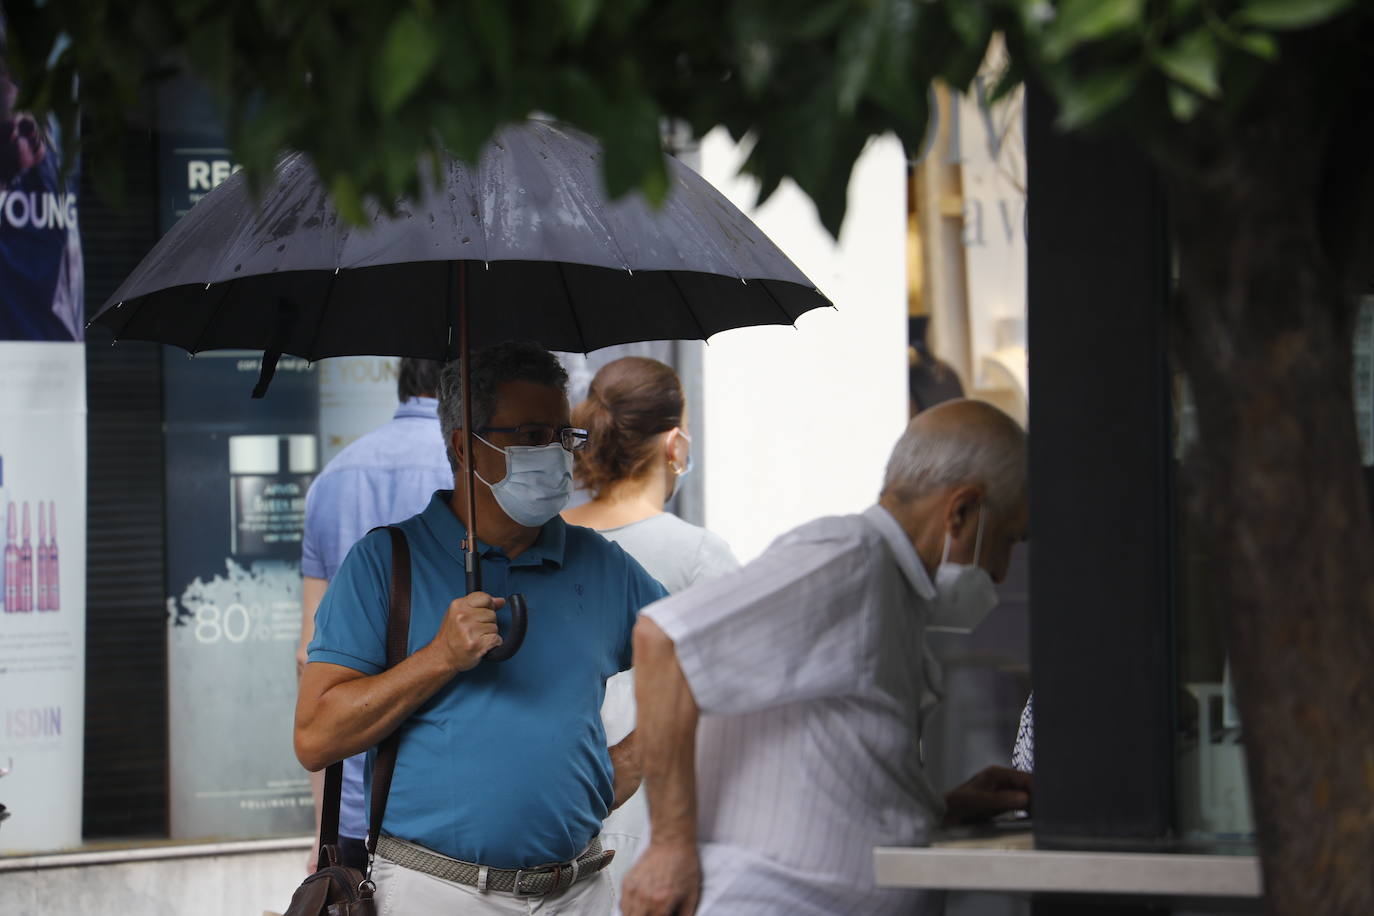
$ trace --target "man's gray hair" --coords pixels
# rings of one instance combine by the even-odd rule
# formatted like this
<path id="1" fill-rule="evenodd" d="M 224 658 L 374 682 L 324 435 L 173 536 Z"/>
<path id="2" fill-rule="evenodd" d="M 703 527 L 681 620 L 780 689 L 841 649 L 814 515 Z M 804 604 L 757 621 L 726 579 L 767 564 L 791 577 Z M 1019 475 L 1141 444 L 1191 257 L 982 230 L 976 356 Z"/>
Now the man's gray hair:
<path id="1" fill-rule="evenodd" d="M 1016 510 L 1026 493 L 1027 459 L 1026 434 L 1007 414 L 984 402 L 966 400 L 946 402 L 914 417 L 894 447 L 886 468 L 883 489 L 905 500 L 919 498 L 947 487 L 965 484 L 981 486 L 992 511 L 1000 515 Z"/>
<path id="2" fill-rule="evenodd" d="M 499 385 L 511 381 L 528 381 L 554 388 L 567 395 L 568 374 L 556 356 L 539 344 L 528 341 L 512 341 L 488 347 L 472 355 L 470 376 L 474 433 L 485 426 L 495 412 Z M 453 432 L 463 428 L 462 379 L 460 360 L 446 364 L 438 379 L 438 414 L 450 464 L 456 473 L 460 467 L 452 446 Z"/>

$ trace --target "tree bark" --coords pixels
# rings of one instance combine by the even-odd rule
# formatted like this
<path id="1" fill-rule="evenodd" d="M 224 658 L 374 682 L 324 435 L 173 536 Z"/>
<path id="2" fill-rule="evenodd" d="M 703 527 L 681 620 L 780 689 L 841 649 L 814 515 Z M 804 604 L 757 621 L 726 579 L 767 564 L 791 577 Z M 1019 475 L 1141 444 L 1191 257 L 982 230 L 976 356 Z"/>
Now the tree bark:
<path id="1" fill-rule="evenodd" d="M 1175 170 L 1168 179 L 1180 278 L 1176 352 L 1192 384 L 1199 420 L 1195 497 L 1185 509 L 1193 526 L 1210 542 L 1240 709 L 1269 911 L 1276 914 L 1374 914 L 1374 533 L 1353 420 L 1351 339 L 1355 300 L 1346 287 L 1347 264 L 1333 263 L 1318 208 L 1329 131 L 1315 120 L 1310 100 L 1297 84 L 1266 102 L 1266 112 L 1229 133 L 1197 160 L 1208 176 Z"/>

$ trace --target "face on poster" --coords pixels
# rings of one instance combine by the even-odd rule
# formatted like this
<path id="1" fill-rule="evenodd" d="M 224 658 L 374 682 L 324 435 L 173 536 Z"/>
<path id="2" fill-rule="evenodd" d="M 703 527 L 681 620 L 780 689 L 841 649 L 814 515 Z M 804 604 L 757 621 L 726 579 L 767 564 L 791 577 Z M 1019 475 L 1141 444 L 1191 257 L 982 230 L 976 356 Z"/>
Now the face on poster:
<path id="1" fill-rule="evenodd" d="M 51 341 L 79 341 L 83 339 L 83 270 L 79 232 L 76 170 L 62 181 L 62 141 L 56 125 L 14 108 L 18 88 L 10 81 L 4 55 L 0 52 L 0 340 Z"/>

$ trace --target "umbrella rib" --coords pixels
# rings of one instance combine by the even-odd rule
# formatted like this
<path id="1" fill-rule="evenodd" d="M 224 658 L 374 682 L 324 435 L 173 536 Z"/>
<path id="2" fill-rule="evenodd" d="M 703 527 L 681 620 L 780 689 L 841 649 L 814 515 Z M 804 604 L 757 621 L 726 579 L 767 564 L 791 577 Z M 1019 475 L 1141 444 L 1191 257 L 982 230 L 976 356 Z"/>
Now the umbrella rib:
<path id="1" fill-rule="evenodd" d="M 229 297 L 234 280 L 224 282 L 224 291 L 200 331 L 189 352 L 193 354 L 200 352 L 202 344 L 209 330 L 214 323 Z"/>
<path id="2" fill-rule="evenodd" d="M 140 297 L 137 304 L 131 311 L 129 315 L 121 325 L 119 329 L 115 334 L 115 341 L 117 342 L 129 326 L 133 322 L 152 294 L 148 293 Z"/>
<path id="3" fill-rule="evenodd" d="M 708 336 L 702 323 L 695 311 L 690 301 L 681 288 L 676 278 L 674 271 L 670 270 L 663 271 L 668 277 L 692 320 L 696 324 L 699 334 L 699 339 L 706 341 Z"/>
<path id="4" fill-rule="evenodd" d="M 762 287 L 769 298 L 783 315 L 786 323 L 795 327 L 796 317 L 790 315 L 785 308 L 767 286 L 767 281 L 761 279 L 754 282 Z"/>
<path id="5" fill-rule="evenodd" d="M 586 339 L 574 305 L 573 300 L 562 262 L 555 261 L 554 264 L 563 289 L 569 312 L 573 322 L 582 348 L 581 352 L 585 355 L 588 351 Z"/>
<path id="6" fill-rule="evenodd" d="M 304 356 L 308 361 L 313 362 L 317 359 L 315 354 L 319 336 L 332 300 L 335 284 L 340 268 L 336 268 L 329 277 L 324 300 L 320 308 L 316 326 L 312 334 L 308 351 Z"/>

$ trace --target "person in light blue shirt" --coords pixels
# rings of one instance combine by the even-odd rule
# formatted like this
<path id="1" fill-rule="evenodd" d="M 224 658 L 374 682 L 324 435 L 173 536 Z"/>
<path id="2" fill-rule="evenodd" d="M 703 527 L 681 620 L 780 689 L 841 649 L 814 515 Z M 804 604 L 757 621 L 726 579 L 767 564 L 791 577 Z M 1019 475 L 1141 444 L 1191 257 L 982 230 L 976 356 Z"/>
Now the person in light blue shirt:
<path id="1" fill-rule="evenodd" d="M 503 912 L 517 896 L 557 896 L 559 913 L 607 913 L 611 907 L 611 889 L 597 835 L 605 815 L 632 794 L 640 782 L 633 734 L 608 749 L 600 714 L 607 678 L 631 666 L 631 634 L 639 609 L 667 594 L 624 550 L 589 529 L 568 525 L 558 516 L 571 492 L 571 453 L 585 443 L 585 431 L 571 428 L 565 373 L 554 356 L 535 344 L 505 344 L 474 354 L 472 367 L 476 540 L 485 590 L 464 595 L 465 496 L 462 486 L 436 492 L 424 512 L 400 524 L 410 545 L 412 578 L 409 658 L 384 671 L 392 547 L 385 531 L 368 535 L 349 553 L 320 605 L 297 707 L 295 741 L 298 758 L 311 771 L 375 745 L 399 729 L 399 750 L 373 873 L 381 913 L 422 912 Z M 459 373 L 450 365 L 441 377 L 439 415 L 457 483 L 466 464 Z M 502 638 L 504 595 L 525 594 L 530 622 L 522 649 L 505 663 L 482 659 Z"/>
<path id="2" fill-rule="evenodd" d="M 438 379 L 443 364 L 435 361 L 409 358 L 400 361 L 397 383 L 399 405 L 391 421 L 352 442 L 329 462 L 308 490 L 302 550 L 303 592 L 301 638 L 297 654 L 298 674 L 306 663 L 306 648 L 312 638 L 317 607 L 354 543 L 372 528 L 404 519 L 422 510 L 436 489 L 452 485 L 453 476 L 447 458 L 437 412 Z M 340 853 L 346 863 L 360 868 L 366 860 L 364 841 L 367 829 L 363 787 L 364 756 L 358 754 L 345 761 L 340 818 Z M 323 774 L 315 774 L 311 781 L 316 799 L 317 830 Z M 308 864 L 313 867 L 317 857 L 312 852 Z"/>

